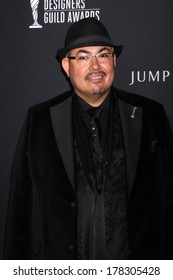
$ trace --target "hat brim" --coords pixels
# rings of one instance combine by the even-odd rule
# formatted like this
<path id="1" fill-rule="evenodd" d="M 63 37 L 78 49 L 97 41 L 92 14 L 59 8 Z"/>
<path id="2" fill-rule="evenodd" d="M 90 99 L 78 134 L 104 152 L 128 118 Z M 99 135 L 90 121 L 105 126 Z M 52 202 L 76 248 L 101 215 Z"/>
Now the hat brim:
<path id="1" fill-rule="evenodd" d="M 75 48 L 77 48 L 89 46 L 109 46 L 114 48 L 114 52 L 117 58 L 118 58 L 120 54 L 121 54 L 123 49 L 123 45 L 111 45 L 107 43 L 100 41 L 97 41 L 93 42 L 88 42 L 76 45 Z M 59 63 L 61 63 L 63 58 L 65 58 L 67 54 L 71 49 L 65 48 L 60 48 L 59 50 L 58 48 L 56 55 L 56 59 L 57 59 Z M 73 48 L 74 50 L 74 47 Z"/>

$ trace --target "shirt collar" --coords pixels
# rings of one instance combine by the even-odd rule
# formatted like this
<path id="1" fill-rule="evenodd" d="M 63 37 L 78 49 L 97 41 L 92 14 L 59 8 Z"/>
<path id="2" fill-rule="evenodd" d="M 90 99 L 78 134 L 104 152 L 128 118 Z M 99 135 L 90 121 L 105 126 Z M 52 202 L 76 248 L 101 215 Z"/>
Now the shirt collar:
<path id="1" fill-rule="evenodd" d="M 76 94 L 75 94 L 77 102 L 80 108 L 83 111 L 87 112 L 89 109 L 94 108 L 96 107 L 94 107 L 89 104 L 83 99 Z M 108 107 L 109 107 L 110 103 L 110 99 L 111 93 L 110 91 L 109 93 L 105 99 L 98 108 L 97 106 L 96 108 L 104 109 Z"/>

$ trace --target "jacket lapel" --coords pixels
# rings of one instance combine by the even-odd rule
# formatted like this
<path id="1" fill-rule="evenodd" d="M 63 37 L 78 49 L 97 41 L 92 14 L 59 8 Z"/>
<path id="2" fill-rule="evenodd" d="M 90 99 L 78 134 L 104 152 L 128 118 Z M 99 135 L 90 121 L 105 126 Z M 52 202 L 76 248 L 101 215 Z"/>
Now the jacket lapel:
<path id="1" fill-rule="evenodd" d="M 123 101 L 119 99 L 118 99 L 120 115 L 125 144 L 126 155 L 127 175 L 127 184 L 128 198 L 130 196 L 134 182 L 135 177 L 137 169 L 140 150 L 141 144 L 142 121 L 142 108 L 134 105 L 134 106 Z"/>
<path id="2" fill-rule="evenodd" d="M 58 104 L 50 108 L 50 113 L 53 127 L 57 144 L 59 151 L 63 161 L 64 165 L 65 168 L 70 181 L 74 189 L 75 189 L 75 182 L 74 167 L 73 146 L 73 141 L 72 120 L 72 96 L 70 96 L 70 97 L 61 103 Z"/>
<path id="3" fill-rule="evenodd" d="M 126 156 L 127 172 L 127 179 L 128 199 L 131 193 L 137 169 L 140 150 L 141 144 L 142 122 L 142 107 L 136 107 L 123 101 L 118 99 L 119 108 L 122 127 L 125 143 Z M 72 185 L 75 190 L 74 160 L 73 147 L 73 141 L 72 118 L 72 96 L 62 102 L 50 108 L 50 113 L 53 127 L 58 148 L 64 164 L 67 174 Z"/>

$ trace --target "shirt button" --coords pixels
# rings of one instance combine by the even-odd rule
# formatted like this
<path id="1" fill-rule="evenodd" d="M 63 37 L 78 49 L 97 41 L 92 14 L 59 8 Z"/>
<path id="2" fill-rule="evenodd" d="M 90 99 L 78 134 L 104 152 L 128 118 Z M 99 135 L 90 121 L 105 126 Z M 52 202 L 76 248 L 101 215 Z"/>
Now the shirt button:
<path id="1" fill-rule="evenodd" d="M 71 207 L 74 208 L 76 207 L 76 203 L 75 202 L 71 202 Z"/>
<path id="2" fill-rule="evenodd" d="M 97 189 L 100 191 L 102 189 L 102 185 L 100 184 L 98 184 Z"/>
<path id="3" fill-rule="evenodd" d="M 68 245 L 69 250 L 73 251 L 74 250 L 74 246 L 70 244 L 69 247 Z"/>

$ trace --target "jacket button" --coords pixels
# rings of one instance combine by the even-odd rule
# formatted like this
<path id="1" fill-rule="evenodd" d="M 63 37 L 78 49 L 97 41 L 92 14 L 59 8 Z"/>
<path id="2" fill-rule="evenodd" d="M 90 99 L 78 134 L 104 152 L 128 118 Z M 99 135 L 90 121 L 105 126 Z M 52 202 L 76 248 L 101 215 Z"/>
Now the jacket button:
<path id="1" fill-rule="evenodd" d="M 71 202 L 71 207 L 73 208 L 77 207 L 76 206 L 75 202 Z"/>
<path id="2" fill-rule="evenodd" d="M 74 246 L 72 245 L 70 245 L 68 246 L 69 250 L 73 251 L 74 250 Z"/>

